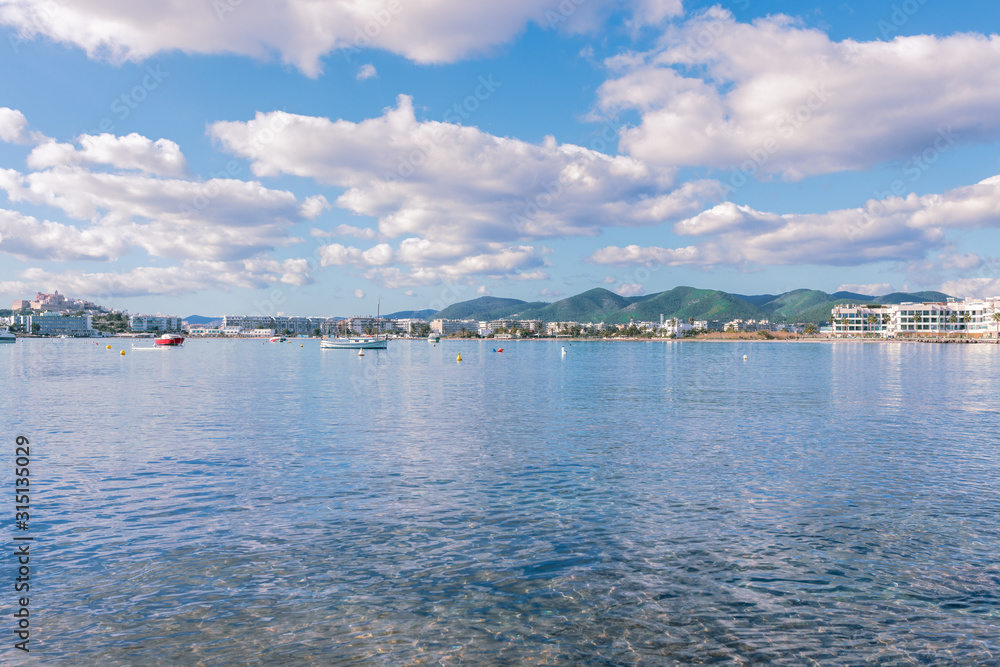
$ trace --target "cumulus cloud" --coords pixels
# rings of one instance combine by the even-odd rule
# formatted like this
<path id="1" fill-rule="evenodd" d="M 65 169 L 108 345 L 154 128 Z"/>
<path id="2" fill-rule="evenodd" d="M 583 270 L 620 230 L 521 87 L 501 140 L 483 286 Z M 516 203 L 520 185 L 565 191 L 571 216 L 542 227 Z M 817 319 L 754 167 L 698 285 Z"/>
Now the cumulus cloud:
<path id="1" fill-rule="evenodd" d="M 355 288 L 354 293 L 355 298 L 361 299 L 365 297 L 365 292 L 361 289 L 356 289 Z"/>
<path id="2" fill-rule="evenodd" d="M 625 284 L 623 283 L 617 287 L 615 291 L 621 296 L 627 297 L 641 295 L 643 292 L 643 285 L 639 284 Z"/>
<path id="3" fill-rule="evenodd" d="M 250 160 L 254 174 L 263 178 L 291 174 L 345 189 L 335 204 L 356 214 L 377 218 L 380 239 L 400 239 L 394 253 L 397 263 L 423 269 L 412 276 L 416 284 L 426 284 L 432 275 L 468 275 L 475 266 L 485 274 L 519 272 L 540 267 L 539 253 L 522 244 L 550 237 L 595 235 L 608 226 L 651 226 L 699 211 L 706 200 L 716 198 L 721 190 L 715 181 L 693 181 L 674 188 L 672 173 L 654 169 L 633 158 L 608 155 L 573 145 L 559 144 L 551 137 L 538 144 L 490 135 L 478 129 L 449 123 L 416 120 L 410 97 L 402 96 L 381 116 L 358 123 L 277 112 L 257 114 L 250 122 L 215 122 L 208 131 L 227 151 Z M 358 249 L 333 243 L 325 252 L 325 262 L 365 266 Z M 270 131 L 267 150 L 259 150 L 258 137 Z M 342 225 L 338 231 L 354 234 L 354 229 Z"/>
<path id="4" fill-rule="evenodd" d="M 377 71 L 373 64 L 365 64 L 359 68 L 356 77 L 357 80 L 362 81 L 377 77 Z"/>
<path id="5" fill-rule="evenodd" d="M 631 11 L 637 24 L 658 23 L 681 12 L 681 0 L 566 0 L 558 4 L 549 0 L 511 0 L 501 3 L 472 3 L 465 0 L 362 2 L 352 0 L 260 2 L 177 0 L 161 3 L 124 3 L 113 0 L 78 0 L 54 5 L 46 0 L 6 0 L 0 7 L 0 23 L 17 29 L 22 39 L 42 35 L 53 40 L 82 48 L 91 57 L 117 62 L 143 60 L 155 54 L 177 50 L 189 53 L 233 53 L 266 60 L 273 52 L 311 77 L 322 72 L 321 58 L 334 50 L 344 50 L 349 59 L 364 48 L 383 49 L 421 63 L 445 63 L 485 52 L 516 37 L 530 23 L 567 32 L 595 30 L 612 11 Z"/>
<path id="6" fill-rule="evenodd" d="M 311 236 L 315 237 L 350 236 L 361 239 L 371 239 L 375 238 L 376 234 L 374 230 L 369 228 L 361 228 L 344 224 L 342 224 L 331 230 L 324 230 L 315 228 L 310 231 Z"/>
<path id="7" fill-rule="evenodd" d="M 36 147 L 29 155 L 27 161 L 29 168 L 38 169 L 74 165 L 105 165 L 124 170 L 138 170 L 151 174 L 170 176 L 184 176 L 187 170 L 186 160 L 176 142 L 161 138 L 155 141 L 135 133 L 124 136 L 105 134 L 96 135 L 81 135 L 77 140 L 79 148 L 67 143 L 46 142 Z"/>
<path id="8" fill-rule="evenodd" d="M 979 277 L 975 278 L 970 278 L 946 281 L 941 285 L 940 290 L 945 293 L 959 297 L 966 297 L 983 298 L 1000 297 L 1000 279 L 988 277 Z"/>
<path id="9" fill-rule="evenodd" d="M 802 265 L 808 264 L 851 266 L 884 261 L 912 262 L 923 259 L 930 251 L 947 249 L 950 231 L 966 229 L 993 228 L 1000 226 L 1000 177 L 992 177 L 974 185 L 961 187 L 942 194 L 895 196 L 869 201 L 862 207 L 817 214 L 780 214 L 758 211 L 748 206 L 725 202 L 674 225 L 676 235 L 698 237 L 700 242 L 678 248 L 627 246 L 608 246 L 593 253 L 588 261 L 606 265 L 697 265 L 708 267 L 722 264 L 744 266 Z M 962 269 L 976 266 L 979 258 L 972 253 L 941 255 L 941 268 Z"/>
<path id="10" fill-rule="evenodd" d="M 843 284 L 837 287 L 836 291 L 844 291 L 858 294 L 874 296 L 879 296 L 891 293 L 895 291 L 890 283 L 855 284 Z"/>
<path id="11" fill-rule="evenodd" d="M 310 283 L 312 279 L 302 273 L 303 265 L 300 260 L 274 264 L 256 264 L 256 260 L 233 262 L 216 262 L 195 260 L 168 267 L 144 266 L 122 271 L 86 271 L 73 269 L 55 273 L 37 267 L 23 270 L 14 285 L 40 285 L 49 290 L 54 289 L 87 297 L 102 299 L 152 295 L 184 295 L 212 288 L 227 290 L 235 288 L 257 289 L 278 284 L 300 285 Z"/>
<path id="12" fill-rule="evenodd" d="M 28 121 L 21 111 L 5 107 L 0 107 L 0 141 L 19 144 L 32 143 L 37 143 L 47 139 L 40 133 L 28 130 Z"/>
<path id="13" fill-rule="evenodd" d="M 106 234 L 112 234 L 156 256 L 180 259 L 229 260 L 243 259 L 298 241 L 288 235 L 288 228 L 320 207 L 307 200 L 301 204 L 291 192 L 267 189 L 259 183 L 230 179 L 213 179 L 206 181 L 155 178 L 144 174 L 92 172 L 80 167 L 62 167 L 23 175 L 13 170 L 0 170 L 0 185 L 11 201 L 54 206 L 76 220 L 87 220 Z"/>
<path id="14" fill-rule="evenodd" d="M 4 252 L 24 260 L 52 260 L 57 261 L 80 260 L 112 260 L 130 252 L 131 247 L 122 236 L 109 229 L 85 229 L 46 220 L 42 221 L 15 211 L 0 209 L 0 252 Z"/>
<path id="15" fill-rule="evenodd" d="M 715 6 L 678 28 L 667 31 L 659 47 L 650 53 L 622 55 L 607 62 L 615 74 L 599 88 L 599 107 L 607 112 L 639 111 L 641 122 L 621 131 L 620 150 L 655 166 L 699 165 L 795 179 L 810 175 L 866 168 L 888 160 L 909 158 L 946 141 L 991 141 L 1000 136 L 1000 90 L 990 74 L 1000 66 L 1000 36 L 961 34 L 945 37 L 926 36 L 898 37 L 888 42 L 833 41 L 821 31 L 802 28 L 786 16 L 773 16 L 747 24 L 737 23 L 729 12 Z"/>

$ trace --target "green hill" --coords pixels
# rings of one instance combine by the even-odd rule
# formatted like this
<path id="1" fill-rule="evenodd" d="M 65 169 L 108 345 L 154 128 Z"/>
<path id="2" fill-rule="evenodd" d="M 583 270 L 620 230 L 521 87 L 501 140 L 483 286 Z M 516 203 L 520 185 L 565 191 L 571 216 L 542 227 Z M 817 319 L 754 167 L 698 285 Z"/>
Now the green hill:
<path id="1" fill-rule="evenodd" d="M 622 296 L 603 288 L 595 288 L 580 294 L 560 300 L 550 304 L 545 304 L 541 307 L 523 310 L 520 315 L 520 319 L 538 319 L 546 321 L 570 321 L 591 322 L 604 321 L 609 316 L 620 311 L 631 303 L 631 299 Z"/>
<path id="2" fill-rule="evenodd" d="M 734 295 L 720 291 L 681 286 L 673 289 L 644 297 L 624 308 L 612 322 L 627 322 L 630 317 L 640 321 L 658 321 L 661 314 L 666 318 L 710 320 L 755 319 L 768 319 L 768 313 L 748 302 Z"/>
<path id="3" fill-rule="evenodd" d="M 546 306 L 550 304 L 542 302 L 526 302 L 522 300 L 489 296 L 485 296 L 473 300 L 455 303 L 431 316 L 435 319 L 465 319 L 486 320 L 510 317 L 526 308 Z"/>
<path id="4" fill-rule="evenodd" d="M 895 304 L 904 302 L 944 301 L 949 297 L 939 292 L 893 293 L 879 297 L 843 291 L 830 294 L 819 290 L 799 289 L 777 295 L 737 295 L 715 290 L 680 286 L 667 291 L 636 297 L 624 297 L 603 288 L 596 288 L 552 303 L 532 302 L 494 297 L 484 297 L 455 304 L 435 314 L 434 318 L 487 320 L 507 318 L 561 321 L 624 323 L 632 318 L 638 321 L 658 321 L 661 314 L 666 318 L 728 321 L 734 319 L 768 319 L 774 322 L 822 324 L 828 322 L 831 310 L 835 305 L 872 303 Z"/>
<path id="5" fill-rule="evenodd" d="M 945 302 L 950 296 L 937 291 L 922 291 L 920 292 L 906 293 L 898 292 L 885 295 L 878 298 L 874 303 L 889 304 L 897 304 L 905 302 Z"/>

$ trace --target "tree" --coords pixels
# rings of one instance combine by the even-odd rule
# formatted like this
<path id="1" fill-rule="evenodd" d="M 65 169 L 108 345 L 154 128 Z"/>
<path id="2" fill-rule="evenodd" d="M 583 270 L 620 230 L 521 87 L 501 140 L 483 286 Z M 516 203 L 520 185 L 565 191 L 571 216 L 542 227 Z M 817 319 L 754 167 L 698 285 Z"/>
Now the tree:
<path id="1" fill-rule="evenodd" d="M 819 332 L 819 328 L 813 323 L 809 323 L 804 326 L 804 332 L 807 334 L 815 334 Z"/>
<path id="2" fill-rule="evenodd" d="M 314 328 L 312 334 L 313 337 L 320 337 L 321 335 L 321 330 L 318 328 Z"/>

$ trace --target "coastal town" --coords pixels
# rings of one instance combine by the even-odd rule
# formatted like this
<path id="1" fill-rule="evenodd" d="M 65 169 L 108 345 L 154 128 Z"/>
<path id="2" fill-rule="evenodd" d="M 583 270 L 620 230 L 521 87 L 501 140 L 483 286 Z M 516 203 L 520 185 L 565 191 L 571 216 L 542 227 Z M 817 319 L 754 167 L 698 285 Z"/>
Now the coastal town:
<path id="1" fill-rule="evenodd" d="M 276 315 L 227 315 L 207 323 L 189 321 L 178 315 L 137 314 L 107 309 L 91 301 L 68 297 L 57 292 L 36 294 L 34 300 L 15 300 L 6 316 L 0 310 L 0 324 L 16 335 L 50 337 L 150 336 L 173 332 L 196 338 L 334 337 L 375 334 L 401 338 L 426 338 L 429 334 L 442 337 L 510 339 L 560 337 L 637 338 L 682 338 L 751 334 L 764 339 L 793 336 L 875 339 L 1000 339 L 1000 297 L 981 299 L 948 299 L 941 302 L 905 302 L 897 304 L 840 304 L 832 307 L 826 324 L 773 322 L 766 319 L 702 320 L 660 316 L 659 321 L 634 321 L 614 323 L 505 318 L 491 320 L 399 317 L 307 317 Z"/>

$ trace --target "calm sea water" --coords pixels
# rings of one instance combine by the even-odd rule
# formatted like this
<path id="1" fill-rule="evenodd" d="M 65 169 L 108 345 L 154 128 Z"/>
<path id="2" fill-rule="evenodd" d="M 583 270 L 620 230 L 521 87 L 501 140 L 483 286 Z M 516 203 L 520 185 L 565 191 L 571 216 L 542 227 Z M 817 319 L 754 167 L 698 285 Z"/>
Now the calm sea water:
<path id="1" fill-rule="evenodd" d="M 278 345 L 247 341 L 189 341 L 174 351 L 134 351 L 118 338 L 110 351 L 87 340 L 24 340 L 0 348 L 0 409 L 8 452 L 1 479 L 12 489 L 14 435 L 32 439 L 32 656 L 47 664 L 510 664 L 968 664 L 1000 661 L 1000 345 L 520 342 L 494 354 L 495 342 L 392 342 L 387 352 L 320 350 L 315 340 Z M 14 660 L 11 617 L 4 615 L 2 661 Z M 0 605 L 10 610 L 13 584 L 0 582 Z"/>

